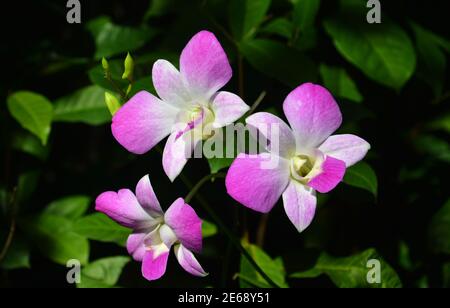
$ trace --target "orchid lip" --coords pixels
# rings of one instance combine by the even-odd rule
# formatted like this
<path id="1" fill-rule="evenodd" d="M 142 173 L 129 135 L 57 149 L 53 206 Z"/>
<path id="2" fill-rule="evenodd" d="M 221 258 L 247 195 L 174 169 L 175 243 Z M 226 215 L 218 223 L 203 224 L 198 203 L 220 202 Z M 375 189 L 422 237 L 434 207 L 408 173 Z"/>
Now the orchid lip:
<path id="1" fill-rule="evenodd" d="M 298 154 L 291 158 L 290 165 L 291 178 L 305 185 L 307 185 L 310 180 L 316 176 L 321 173 L 321 166 L 323 162 L 323 157 L 322 153 L 317 152 L 316 155 Z"/>

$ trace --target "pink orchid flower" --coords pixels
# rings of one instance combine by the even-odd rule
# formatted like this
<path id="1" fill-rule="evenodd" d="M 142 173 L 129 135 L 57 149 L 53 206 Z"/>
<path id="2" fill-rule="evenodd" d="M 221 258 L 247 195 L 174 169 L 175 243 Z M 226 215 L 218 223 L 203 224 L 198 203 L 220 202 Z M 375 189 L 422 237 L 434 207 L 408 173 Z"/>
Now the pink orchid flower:
<path id="1" fill-rule="evenodd" d="M 105 214 L 123 226 L 133 229 L 133 233 L 127 239 L 127 249 L 136 261 L 142 262 L 142 274 L 149 281 L 158 279 L 164 275 L 171 247 L 174 246 L 175 255 L 180 265 L 189 273 L 196 276 L 203 277 L 207 275 L 191 251 L 200 252 L 202 248 L 202 232 L 201 228 L 202 222 L 193 209 L 180 198 L 175 201 L 164 214 L 147 175 L 138 182 L 136 189 L 136 194 L 126 188 L 116 192 L 103 192 L 96 200 L 96 210 Z"/>
<path id="2" fill-rule="evenodd" d="M 192 38 L 182 52 L 180 60 L 180 72 L 169 61 L 159 60 L 154 64 L 152 73 L 153 83 L 160 99 L 145 91 L 140 92 L 128 101 L 114 116 L 112 122 L 112 133 L 119 143 L 132 153 L 139 154 L 146 153 L 163 139 L 169 135 L 163 154 L 163 168 L 172 182 L 180 173 L 198 142 L 209 138 L 213 135 L 212 131 L 230 124 L 242 117 L 250 108 L 237 95 L 223 91 L 218 92 L 231 79 L 232 71 L 226 55 L 220 43 L 212 33 L 207 31 L 201 31 Z"/>
<path id="3" fill-rule="evenodd" d="M 279 151 L 271 152 L 270 141 L 266 153 L 255 155 L 240 154 L 229 169 L 226 180 L 227 191 L 233 198 L 247 207 L 259 212 L 266 213 L 272 209 L 282 195 L 285 212 L 300 233 L 310 225 L 316 211 L 316 192 L 327 193 L 336 187 L 338 183 L 342 181 L 346 169 L 364 158 L 371 146 L 365 141 L 354 135 L 330 135 L 340 127 L 342 120 L 340 109 L 330 93 L 321 86 L 308 83 L 300 86 L 290 93 L 283 104 L 284 112 L 288 120 L 290 127 L 278 117 L 264 112 L 255 114 L 246 119 L 247 124 L 257 129 L 261 133 L 268 132 L 267 128 L 274 125 L 278 127 Z M 275 158 L 279 161 L 274 168 L 261 168 L 262 162 Z M 265 138 L 270 139 L 269 133 Z"/>

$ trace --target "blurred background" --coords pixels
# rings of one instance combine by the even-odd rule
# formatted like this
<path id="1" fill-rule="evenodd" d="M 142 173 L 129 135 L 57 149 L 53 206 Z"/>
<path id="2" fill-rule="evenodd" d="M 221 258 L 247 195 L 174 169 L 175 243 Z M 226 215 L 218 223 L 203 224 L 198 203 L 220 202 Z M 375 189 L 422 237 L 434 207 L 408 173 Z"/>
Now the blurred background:
<path id="1" fill-rule="evenodd" d="M 81 287 L 228 287 L 245 286 L 267 287 L 267 283 L 240 254 L 200 204 L 209 204 L 273 281 L 280 287 L 450 287 L 450 230 L 449 173 L 450 151 L 448 136 L 450 129 L 448 52 L 450 48 L 446 1 L 381 1 L 381 24 L 369 24 L 365 18 L 370 10 L 365 0 L 203 0 L 81 1 L 81 24 L 68 24 L 66 1 L 35 0 L 24 2 L 10 1 L 2 13 L 1 73 L 0 149 L 0 287 L 73 287 L 66 282 L 67 259 L 79 259 L 83 266 Z M 226 170 L 232 160 L 190 160 L 181 177 L 172 184 L 162 170 L 160 151 L 154 150 L 142 156 L 131 155 L 115 141 L 110 130 L 111 115 L 105 103 L 105 90 L 124 103 L 119 90 L 126 91 L 131 81 L 122 79 L 125 56 L 130 53 L 135 65 L 129 96 L 143 89 L 154 93 L 151 81 L 152 64 L 158 59 L 167 59 L 177 66 L 181 50 L 193 35 L 204 28 L 214 32 L 224 47 L 235 72 L 226 89 L 240 94 L 249 106 L 266 94 L 255 111 L 269 111 L 283 117 L 282 102 L 292 89 L 306 81 L 322 84 L 334 94 L 343 113 L 344 121 L 339 133 L 354 133 L 369 141 L 373 147 L 365 161 L 348 170 L 344 183 L 330 194 L 320 196 L 316 217 L 308 229 L 300 235 L 287 218 L 280 202 L 267 217 L 246 209 L 227 196 L 222 178 L 206 183 L 191 203 L 201 217 L 208 221 L 204 226 L 204 252 L 197 257 L 210 275 L 203 279 L 194 278 L 181 269 L 174 258 L 169 259 L 168 272 L 160 281 L 149 283 L 140 276 L 140 264 L 128 260 L 123 244 L 128 232 L 94 211 L 93 200 L 103 191 L 134 187 L 143 175 L 148 174 L 164 209 L 179 196 L 185 196 L 204 175 Z M 382 284 L 366 283 L 367 260 L 374 258 L 382 261 Z M 108 60 L 111 82 L 106 79 L 101 63 L 103 57 Z"/>

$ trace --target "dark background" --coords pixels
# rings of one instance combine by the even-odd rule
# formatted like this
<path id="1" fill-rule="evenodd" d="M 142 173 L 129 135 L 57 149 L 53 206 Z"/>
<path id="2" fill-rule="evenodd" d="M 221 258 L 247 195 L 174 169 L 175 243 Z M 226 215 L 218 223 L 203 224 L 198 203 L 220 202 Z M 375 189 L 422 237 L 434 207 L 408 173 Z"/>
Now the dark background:
<path id="1" fill-rule="evenodd" d="M 449 261 L 448 256 L 432 252 L 427 229 L 431 218 L 448 198 L 448 165 L 417 149 L 415 141 L 424 131 L 425 123 L 448 111 L 448 98 L 439 104 L 430 104 L 435 98 L 427 85 L 414 76 L 399 93 L 372 82 L 339 55 L 320 26 L 318 47 L 308 53 L 312 59 L 346 67 L 365 98 L 363 107 L 343 104 L 344 124 L 368 111 L 371 115 L 358 122 L 359 135 L 371 143 L 372 150 L 367 159 L 377 172 L 380 192 L 377 200 L 365 191 L 342 184 L 325 199 L 310 228 L 299 235 L 287 218 L 280 203 L 269 216 L 264 249 L 272 256 L 283 256 L 288 273 L 307 268 L 321 250 L 337 256 L 345 256 L 374 246 L 399 274 L 405 287 L 442 286 L 442 264 Z M 9 1 L 1 16 L 2 42 L 0 47 L 1 71 L 0 95 L 3 103 L 0 110 L 1 132 L 0 153 L 2 184 L 12 190 L 21 172 L 40 169 L 41 174 L 33 197 L 22 208 L 27 213 L 37 213 L 50 201 L 69 194 L 84 194 L 94 197 L 104 191 L 126 187 L 133 188 L 142 175 L 149 173 L 156 193 L 165 208 L 177 197 L 186 195 L 189 191 L 179 178 L 172 185 L 162 170 L 160 154 L 156 151 L 137 157 L 126 152 L 112 137 L 109 125 L 95 127 L 82 124 L 53 123 L 49 146 L 51 150 L 48 159 L 43 163 L 7 146 L 13 132 L 21 129 L 5 108 L 6 97 L 14 91 L 25 89 L 38 92 L 53 100 L 90 83 L 85 71 L 99 62 L 93 61 L 52 74 L 45 74 L 45 67 L 62 57 L 92 57 L 96 47 L 84 25 L 87 21 L 100 15 L 112 16 L 114 23 L 139 27 L 150 1 L 82 1 L 82 25 L 67 24 L 65 1 Z M 231 58 L 235 58 L 221 33 L 197 10 L 203 1 L 181 1 L 170 14 L 150 20 L 149 25 L 163 30 L 137 54 L 150 50 L 169 50 L 179 53 L 191 36 L 203 28 L 216 33 Z M 237 280 L 231 279 L 238 270 L 239 253 L 228 247 L 226 236 L 220 235 L 206 240 L 202 264 L 212 273 L 221 273 L 224 262 L 230 265 L 226 274 L 212 275 L 204 280 L 193 279 L 179 269 L 174 258 L 169 261 L 168 274 L 153 286 L 237 286 Z M 442 37 L 448 38 L 448 6 L 446 1 L 398 1 L 382 1 L 382 12 L 403 26 L 411 19 Z M 201 191 L 210 204 L 237 233 L 247 228 L 251 242 L 255 240 L 260 215 L 245 209 L 226 195 L 222 179 L 206 185 Z M 33 250 L 31 270 L 2 271 L 0 285 L 20 287 L 62 287 L 66 269 L 49 261 Z M 251 104 L 263 89 L 268 93 L 259 110 L 274 107 L 278 109 L 291 88 L 260 74 L 245 62 L 245 99 Z M 127 266 L 119 284 L 125 286 L 144 286 L 149 285 L 139 275 L 139 264 L 133 262 Z M 194 183 L 210 172 L 204 160 L 190 160 L 183 173 Z M 91 259 L 123 254 L 123 249 L 113 245 L 91 242 Z M 322 276 L 311 280 L 289 280 L 290 286 L 309 287 L 333 287 L 333 282 Z M 399 254 L 399 242 L 407 243 L 414 269 L 404 269 Z M 333 14 L 337 8 L 335 1 L 322 1 L 318 20 Z M 287 7 L 285 1 L 273 1 L 270 14 L 283 15 Z M 226 17 L 218 5 L 216 11 L 210 12 L 227 28 Z M 236 225 L 235 217 L 237 210 L 240 218 L 247 216 L 248 225 Z M 402 173 L 418 171 L 420 176 L 402 178 Z M 236 90 L 237 74 L 226 88 Z M 143 74 L 150 75 L 151 66 L 143 67 Z M 449 135 L 438 131 L 438 136 L 445 140 Z M 199 207 L 194 205 L 200 216 L 207 216 Z M 237 72 L 236 61 L 232 61 L 233 71 Z M 448 90 L 448 77 L 444 88 Z"/>

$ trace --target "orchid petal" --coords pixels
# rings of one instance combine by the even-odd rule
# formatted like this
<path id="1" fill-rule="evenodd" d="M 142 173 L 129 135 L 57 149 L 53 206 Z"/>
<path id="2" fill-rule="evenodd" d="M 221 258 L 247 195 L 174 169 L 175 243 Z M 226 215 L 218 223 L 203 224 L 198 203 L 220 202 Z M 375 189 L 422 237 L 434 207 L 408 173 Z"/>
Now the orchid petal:
<path id="1" fill-rule="evenodd" d="M 214 125 L 213 123 L 214 128 L 220 128 L 228 125 L 236 121 L 242 117 L 250 108 L 240 97 L 234 94 L 229 92 L 221 91 L 215 97 L 211 105 L 215 118 Z"/>
<path id="2" fill-rule="evenodd" d="M 203 269 L 191 251 L 187 249 L 182 245 L 177 245 L 174 250 L 178 261 L 181 266 L 189 273 L 195 276 L 202 277 L 204 277 L 208 275 Z"/>
<path id="3" fill-rule="evenodd" d="M 228 194 L 236 200 L 245 206 L 259 212 L 266 213 L 271 210 L 278 200 L 288 184 L 289 180 L 289 161 L 274 155 L 265 153 L 257 155 L 251 155 L 241 154 L 235 159 L 228 172 L 226 179 L 226 185 Z"/>
<path id="4" fill-rule="evenodd" d="M 343 161 L 345 162 L 347 168 L 355 164 L 364 158 L 370 148 L 370 144 L 361 138 L 357 136 L 353 135 L 335 135 L 328 138 L 319 148 L 320 151 L 327 155 Z"/>
<path id="5" fill-rule="evenodd" d="M 321 169 L 321 173 L 314 177 L 308 182 L 308 186 L 312 187 L 321 193 L 326 193 L 334 189 L 342 180 L 344 176 L 346 170 L 346 166 L 344 161 L 336 159 L 330 156 L 327 156 L 322 164 Z"/>
<path id="6" fill-rule="evenodd" d="M 267 150 L 272 153 L 282 157 L 289 157 L 295 154 L 296 146 L 295 139 L 291 129 L 285 122 L 275 115 L 265 112 L 261 112 L 252 115 L 245 120 L 247 124 L 258 129 L 260 135 L 264 136 L 267 140 L 269 144 Z"/>
<path id="7" fill-rule="evenodd" d="M 305 186 L 297 181 L 291 181 L 286 190 L 283 194 L 283 202 L 285 211 L 287 215 L 299 232 L 303 231 L 309 226 L 313 219 L 315 214 L 316 206 L 316 195 L 314 190 Z"/>
<path id="8" fill-rule="evenodd" d="M 167 136 L 169 135 L 175 122 L 178 111 L 177 109 L 160 100 L 148 92 L 142 91 L 131 98 L 126 104 L 121 107 L 113 117 L 111 126 L 113 135 L 118 142 L 129 151 L 136 154 L 142 154 L 147 152 Z"/>
<path id="9" fill-rule="evenodd" d="M 303 149 L 310 150 L 315 148 L 328 138 L 342 123 L 342 116 L 339 108 L 336 102 L 328 90 L 318 85 L 308 83 L 300 86 L 290 93 L 286 99 L 283 105 L 284 112 L 294 132 L 299 149 Z"/>
<path id="10" fill-rule="evenodd" d="M 165 214 L 165 222 L 173 231 L 180 242 L 188 249 L 196 252 L 200 252 L 202 248 L 202 232 L 201 228 L 202 222 L 192 207 L 185 203 L 183 199 L 179 198 L 172 204 Z"/>
<path id="11" fill-rule="evenodd" d="M 222 47 L 216 37 L 211 32 L 205 31 L 201 31 L 194 36 L 188 43 L 182 52 L 180 59 L 180 71 L 185 80 L 188 89 L 193 97 L 200 98 L 208 100 L 231 79 L 232 74 L 232 70 L 227 57 Z"/>
<path id="12" fill-rule="evenodd" d="M 136 195 L 137 199 L 142 207 L 154 218 L 164 215 L 159 202 L 155 194 L 148 175 L 145 175 L 138 183 L 136 189 Z"/>

